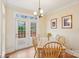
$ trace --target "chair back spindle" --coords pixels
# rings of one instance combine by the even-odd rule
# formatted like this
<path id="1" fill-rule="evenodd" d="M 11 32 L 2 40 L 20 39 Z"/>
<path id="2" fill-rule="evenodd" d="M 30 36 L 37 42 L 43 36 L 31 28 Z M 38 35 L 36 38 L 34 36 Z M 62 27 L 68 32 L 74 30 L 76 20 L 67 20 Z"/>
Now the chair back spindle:
<path id="1" fill-rule="evenodd" d="M 44 48 L 43 57 L 46 58 L 58 58 L 61 52 L 62 46 L 60 43 L 56 42 L 47 42 L 49 43 L 45 44 L 43 48 Z"/>

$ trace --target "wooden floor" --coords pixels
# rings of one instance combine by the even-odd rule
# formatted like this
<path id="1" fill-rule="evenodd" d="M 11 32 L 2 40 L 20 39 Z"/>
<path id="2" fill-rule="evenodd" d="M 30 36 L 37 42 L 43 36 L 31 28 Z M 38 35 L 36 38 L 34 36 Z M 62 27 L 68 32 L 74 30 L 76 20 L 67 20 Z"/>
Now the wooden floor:
<path id="1" fill-rule="evenodd" d="M 29 49 L 24 49 L 16 52 L 9 55 L 8 58 L 34 58 L 34 52 L 35 54 L 34 48 L 27 48 Z M 65 53 L 65 58 L 76 58 L 76 57 L 67 53 Z"/>

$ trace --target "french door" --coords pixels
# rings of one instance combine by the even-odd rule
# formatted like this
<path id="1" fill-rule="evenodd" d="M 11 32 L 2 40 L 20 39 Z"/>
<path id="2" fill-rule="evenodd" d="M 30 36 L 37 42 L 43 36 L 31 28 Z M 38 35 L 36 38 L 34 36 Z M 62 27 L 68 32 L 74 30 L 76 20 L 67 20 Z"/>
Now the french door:
<path id="1" fill-rule="evenodd" d="M 36 36 L 37 34 L 37 23 L 39 22 L 32 20 L 28 19 L 24 19 L 22 20 L 16 19 L 16 49 L 20 49 L 25 48 L 32 46 L 32 36 Z"/>

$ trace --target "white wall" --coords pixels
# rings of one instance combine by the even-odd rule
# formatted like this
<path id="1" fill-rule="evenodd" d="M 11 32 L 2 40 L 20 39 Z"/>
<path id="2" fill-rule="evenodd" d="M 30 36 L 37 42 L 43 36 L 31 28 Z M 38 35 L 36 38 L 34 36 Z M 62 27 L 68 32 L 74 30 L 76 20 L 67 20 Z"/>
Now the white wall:
<path id="1" fill-rule="evenodd" d="M 5 8 L 4 1 L 6 0 L 0 0 L 1 1 L 0 4 L 1 4 L 0 7 L 0 47 L 1 57 L 4 57 L 5 53 Z"/>
<path id="2" fill-rule="evenodd" d="M 1 54 L 1 0 L 0 1 L 0 56 Z"/>
<path id="3" fill-rule="evenodd" d="M 56 36 L 58 34 L 64 36 L 65 38 L 67 48 L 74 49 L 79 49 L 79 3 L 75 3 L 77 4 L 71 4 L 73 5 L 66 6 L 62 8 L 60 6 L 60 9 L 55 10 L 57 11 L 52 11 L 48 14 L 47 18 L 48 16 L 47 21 L 48 21 L 47 24 L 48 24 L 47 27 L 47 32 L 51 32 L 53 37 L 54 37 L 54 39 L 51 40 L 54 40 Z M 72 29 L 62 29 L 62 21 L 61 17 L 66 16 L 68 15 L 72 15 Z M 57 29 L 51 29 L 51 24 L 50 26 L 51 21 L 50 20 L 55 18 L 56 18 L 57 18 Z"/>

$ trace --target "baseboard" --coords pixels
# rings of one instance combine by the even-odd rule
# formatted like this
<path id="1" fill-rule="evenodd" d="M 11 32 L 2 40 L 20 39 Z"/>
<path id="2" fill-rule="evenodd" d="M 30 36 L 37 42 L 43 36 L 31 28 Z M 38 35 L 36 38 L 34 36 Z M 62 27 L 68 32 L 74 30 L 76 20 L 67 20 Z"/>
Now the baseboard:
<path id="1" fill-rule="evenodd" d="M 34 46 L 29 46 L 31 47 L 28 47 L 16 50 L 5 54 L 5 57 L 8 58 L 9 56 L 10 55 L 16 52 L 26 49 L 32 48 Z"/>
<path id="2" fill-rule="evenodd" d="M 79 53 L 75 52 L 75 50 L 66 50 L 66 52 L 79 58 Z"/>

